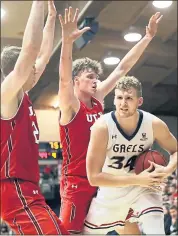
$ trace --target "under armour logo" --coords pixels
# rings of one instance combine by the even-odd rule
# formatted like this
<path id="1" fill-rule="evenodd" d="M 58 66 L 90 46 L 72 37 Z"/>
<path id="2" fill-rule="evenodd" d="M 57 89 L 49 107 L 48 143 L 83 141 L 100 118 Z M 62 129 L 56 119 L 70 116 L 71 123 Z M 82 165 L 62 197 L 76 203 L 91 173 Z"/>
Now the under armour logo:
<path id="1" fill-rule="evenodd" d="M 72 184 L 72 188 L 78 189 L 77 188 L 79 187 L 75 184 Z"/>
<path id="2" fill-rule="evenodd" d="M 33 190 L 33 194 L 38 194 L 38 190 Z"/>
<path id="3" fill-rule="evenodd" d="M 116 138 L 115 139 L 118 137 L 116 136 L 118 135 L 112 135 L 112 139 Z"/>
<path id="4" fill-rule="evenodd" d="M 146 137 L 146 133 L 142 133 L 142 138 L 139 140 L 144 141 L 145 141 L 149 138 Z"/>

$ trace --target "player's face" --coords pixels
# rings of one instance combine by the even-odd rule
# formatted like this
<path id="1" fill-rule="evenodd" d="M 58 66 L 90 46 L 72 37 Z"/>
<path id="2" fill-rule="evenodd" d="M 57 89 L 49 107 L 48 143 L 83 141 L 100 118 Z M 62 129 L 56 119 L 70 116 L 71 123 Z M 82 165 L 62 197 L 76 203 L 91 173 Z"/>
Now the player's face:
<path id="1" fill-rule="evenodd" d="M 170 193 L 172 193 L 176 192 L 176 188 L 173 186 L 171 186 L 169 190 Z"/>
<path id="2" fill-rule="evenodd" d="M 177 210 L 175 209 L 170 209 L 170 214 L 172 218 L 176 219 L 177 217 Z"/>
<path id="3" fill-rule="evenodd" d="M 176 196 L 173 200 L 173 205 L 177 206 L 178 202 L 178 198 Z"/>
<path id="4" fill-rule="evenodd" d="M 137 96 L 137 92 L 136 89 L 132 88 L 128 89 L 130 90 L 122 90 L 116 89 L 115 92 L 114 104 L 116 107 L 116 111 L 120 117 L 126 118 L 132 116 L 136 112 L 138 107 L 142 105 L 143 102 L 143 98 Z"/>
<path id="5" fill-rule="evenodd" d="M 91 69 L 86 69 L 88 70 L 85 70 L 79 74 L 79 75 L 75 77 L 75 83 L 79 89 L 81 91 L 92 96 L 93 95 L 94 95 L 97 90 L 98 79 L 98 75 Z"/>

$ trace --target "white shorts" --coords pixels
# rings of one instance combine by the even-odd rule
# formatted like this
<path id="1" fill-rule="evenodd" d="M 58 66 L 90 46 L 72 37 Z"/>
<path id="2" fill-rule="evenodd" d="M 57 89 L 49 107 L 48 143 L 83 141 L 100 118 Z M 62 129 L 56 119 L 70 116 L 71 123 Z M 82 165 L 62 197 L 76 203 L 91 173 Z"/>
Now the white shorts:
<path id="1" fill-rule="evenodd" d="M 153 214 L 151 215 L 159 214 L 163 214 L 162 201 L 162 195 L 157 193 L 152 190 L 146 188 L 142 191 L 137 191 L 135 187 L 125 196 L 113 198 L 112 196 L 112 201 L 106 197 L 101 197 L 96 196 L 92 201 L 84 225 L 84 229 L 83 234 L 106 234 L 110 231 L 117 229 L 120 225 L 122 228 L 125 224 L 125 221 L 127 217 L 130 208 L 133 208 L 134 213 L 128 220 L 131 222 L 138 222 L 142 223 L 146 214 Z M 136 195 L 137 192 L 137 197 Z"/>

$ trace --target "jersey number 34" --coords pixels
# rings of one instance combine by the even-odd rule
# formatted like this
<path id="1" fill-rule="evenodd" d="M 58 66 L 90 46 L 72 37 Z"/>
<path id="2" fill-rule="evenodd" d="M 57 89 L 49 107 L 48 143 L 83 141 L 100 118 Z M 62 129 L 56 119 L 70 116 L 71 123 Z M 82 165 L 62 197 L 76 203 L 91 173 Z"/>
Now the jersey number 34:
<path id="1" fill-rule="evenodd" d="M 137 156 L 135 155 L 128 159 L 127 163 L 124 166 L 123 162 L 125 158 L 124 156 L 118 156 L 120 157 L 116 156 L 115 156 L 110 159 L 114 161 L 113 162 L 110 166 L 109 164 L 108 167 L 116 169 L 120 169 L 129 167 L 129 171 L 132 171 L 134 169 L 135 163 Z"/>

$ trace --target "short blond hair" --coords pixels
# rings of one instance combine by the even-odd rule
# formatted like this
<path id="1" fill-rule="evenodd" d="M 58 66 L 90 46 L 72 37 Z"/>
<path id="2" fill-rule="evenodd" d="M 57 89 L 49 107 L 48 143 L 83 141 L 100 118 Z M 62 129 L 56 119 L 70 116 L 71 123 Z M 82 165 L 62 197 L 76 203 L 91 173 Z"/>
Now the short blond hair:
<path id="1" fill-rule="evenodd" d="M 101 76 L 103 72 L 103 70 L 100 62 L 99 62 L 95 60 L 93 60 L 87 57 L 83 58 L 77 59 L 73 62 L 72 68 L 73 66 L 72 70 L 73 78 L 79 74 L 79 73 L 85 71 L 83 70 L 91 69 L 99 76 Z"/>
<path id="2" fill-rule="evenodd" d="M 130 88 L 134 88 L 137 92 L 137 96 L 140 97 L 142 97 L 142 85 L 141 83 L 136 77 L 132 76 L 125 76 L 121 78 L 120 78 L 117 83 L 115 89 L 124 90 L 129 90 Z"/>

